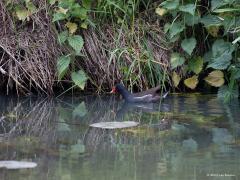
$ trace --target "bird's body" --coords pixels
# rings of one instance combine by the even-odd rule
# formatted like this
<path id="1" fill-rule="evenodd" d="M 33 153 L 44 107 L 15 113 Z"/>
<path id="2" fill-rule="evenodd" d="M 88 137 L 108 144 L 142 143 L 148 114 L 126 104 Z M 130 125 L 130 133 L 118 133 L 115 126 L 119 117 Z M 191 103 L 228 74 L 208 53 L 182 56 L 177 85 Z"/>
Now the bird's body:
<path id="1" fill-rule="evenodd" d="M 160 100 L 161 98 L 165 98 L 166 97 L 168 93 L 166 93 L 162 96 L 160 95 L 161 87 L 159 86 L 150 89 L 142 92 L 136 93 L 131 93 L 121 84 L 117 84 L 113 90 L 111 91 L 113 92 L 117 92 L 121 94 L 125 100 L 126 102 L 135 103 L 145 103 L 156 102 Z"/>

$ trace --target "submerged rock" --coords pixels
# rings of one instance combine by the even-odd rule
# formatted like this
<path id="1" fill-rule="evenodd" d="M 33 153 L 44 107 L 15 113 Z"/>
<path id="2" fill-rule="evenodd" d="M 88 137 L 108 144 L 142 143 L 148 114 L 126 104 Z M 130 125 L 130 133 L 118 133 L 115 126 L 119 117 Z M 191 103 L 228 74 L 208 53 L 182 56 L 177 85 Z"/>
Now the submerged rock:
<path id="1" fill-rule="evenodd" d="M 6 160 L 8 161 L 0 161 L 0 168 L 15 169 L 21 169 L 30 168 L 34 168 L 38 165 L 37 164 L 33 162 L 21 161 L 16 161 L 8 160 L 10 161 Z"/>
<path id="2" fill-rule="evenodd" d="M 115 121 L 111 122 L 103 122 L 91 124 L 90 127 L 92 127 L 104 129 L 115 129 L 126 128 L 138 126 L 139 124 L 138 122 L 130 121 L 124 121 L 122 122 Z"/>

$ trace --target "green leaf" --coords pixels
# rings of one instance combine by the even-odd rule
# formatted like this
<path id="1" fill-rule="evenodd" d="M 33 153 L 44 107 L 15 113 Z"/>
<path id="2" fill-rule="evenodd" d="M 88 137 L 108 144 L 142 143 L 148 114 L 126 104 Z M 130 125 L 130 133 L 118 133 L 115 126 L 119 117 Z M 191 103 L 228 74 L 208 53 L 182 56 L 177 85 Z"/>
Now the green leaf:
<path id="1" fill-rule="evenodd" d="M 206 62 L 211 62 L 212 60 L 212 50 L 211 50 L 207 52 L 206 52 L 203 57 L 205 63 Z"/>
<path id="2" fill-rule="evenodd" d="M 57 0 L 48 0 L 48 1 L 50 4 L 51 5 L 55 4 Z"/>
<path id="3" fill-rule="evenodd" d="M 230 88 L 230 87 L 226 85 L 222 86 L 218 89 L 218 96 L 217 94 L 218 98 L 225 100 L 223 101 L 226 102 L 227 102 L 231 100 L 231 99 L 238 98 L 239 96 L 239 88 L 237 84 L 234 84 L 236 85 L 232 88 Z"/>
<path id="4" fill-rule="evenodd" d="M 77 72 L 72 72 L 71 77 L 74 83 L 83 90 L 85 86 L 85 84 L 88 78 L 87 77 L 85 73 L 83 72 L 85 71 L 80 70 Z"/>
<path id="5" fill-rule="evenodd" d="M 83 47 L 84 42 L 82 37 L 79 35 L 75 35 L 73 36 L 69 36 L 68 38 L 68 42 L 71 47 L 75 50 L 78 55 Z"/>
<path id="6" fill-rule="evenodd" d="M 223 72 L 219 70 L 214 70 L 216 71 L 213 71 L 206 77 L 203 79 L 210 85 L 216 87 L 220 87 L 224 84 L 225 80 L 224 82 L 224 76 Z"/>
<path id="7" fill-rule="evenodd" d="M 200 57 L 196 57 L 198 58 L 192 59 L 190 60 L 188 64 L 188 69 L 196 74 L 198 74 L 202 71 L 203 65 L 203 59 Z"/>
<path id="8" fill-rule="evenodd" d="M 67 71 L 71 60 L 70 57 L 65 56 L 61 56 L 58 60 L 57 64 L 58 78 L 60 80 L 63 78 Z"/>
<path id="9" fill-rule="evenodd" d="M 59 4 L 58 2 L 58 6 L 63 8 L 66 9 L 70 8 L 74 6 L 74 4 L 78 4 L 77 5 L 79 4 L 75 2 L 77 0 L 59 0 L 61 1 L 58 0 Z"/>
<path id="10" fill-rule="evenodd" d="M 209 68 L 210 68 L 222 70 L 227 69 L 227 68 L 231 63 L 232 55 L 230 54 L 225 53 L 220 56 L 215 58 L 214 58 L 212 62 L 206 67 Z"/>
<path id="11" fill-rule="evenodd" d="M 231 69 L 231 78 L 234 78 L 232 79 L 236 80 L 240 79 L 240 68 L 233 66 Z"/>
<path id="12" fill-rule="evenodd" d="M 78 117 L 82 117 L 86 115 L 87 114 L 87 110 L 84 102 L 82 102 L 76 107 L 75 108 L 73 111 L 73 116 L 74 118 L 78 116 Z"/>
<path id="13" fill-rule="evenodd" d="M 231 64 L 232 54 L 232 53 L 234 50 L 235 49 L 230 42 L 225 42 L 224 40 L 220 39 L 215 41 L 212 47 L 212 57 L 210 62 L 209 63 L 208 68 L 211 67 L 215 69 L 224 70 L 222 69 L 227 69 L 227 67 Z"/>
<path id="14" fill-rule="evenodd" d="M 184 84 L 189 88 L 191 89 L 195 89 L 199 81 L 198 82 L 198 77 L 199 76 L 195 75 L 190 78 L 184 80 Z"/>
<path id="15" fill-rule="evenodd" d="M 194 25 L 199 23 L 200 18 L 196 15 L 193 15 L 195 16 L 188 14 L 190 13 L 185 13 L 184 17 L 185 19 L 185 23 L 189 26 L 194 26 Z"/>
<path id="16" fill-rule="evenodd" d="M 24 9 L 26 8 L 21 8 L 17 7 L 16 10 L 16 14 L 18 19 L 24 21 L 29 17 L 29 13 L 28 10 Z"/>
<path id="17" fill-rule="evenodd" d="M 178 53 L 172 53 L 171 56 L 170 60 L 171 64 L 171 68 L 173 69 L 184 64 L 185 60 L 185 58 L 180 56 L 180 54 Z"/>
<path id="18" fill-rule="evenodd" d="M 167 33 L 169 30 L 171 26 L 171 24 L 167 23 L 164 25 L 164 33 Z"/>
<path id="19" fill-rule="evenodd" d="M 92 8 L 91 7 L 92 0 L 82 0 L 82 4 L 84 8 L 88 9 Z"/>
<path id="20" fill-rule="evenodd" d="M 77 24 L 76 23 L 68 22 L 64 25 L 69 29 L 67 30 L 71 33 L 69 34 L 74 34 L 77 30 Z"/>
<path id="21" fill-rule="evenodd" d="M 27 8 L 32 14 L 36 12 L 37 10 L 36 6 L 32 3 L 34 2 L 28 1 L 30 2 L 26 2 L 26 6 Z"/>
<path id="22" fill-rule="evenodd" d="M 169 31 L 170 38 L 172 38 L 183 31 L 185 27 L 183 23 L 181 22 L 175 22 L 171 25 L 173 26 L 170 26 Z"/>
<path id="23" fill-rule="evenodd" d="M 200 22 L 204 24 L 205 27 L 214 26 L 218 26 L 222 25 L 222 22 L 223 20 L 217 16 L 211 15 L 206 15 L 208 16 L 203 16 L 200 20 Z"/>
<path id="24" fill-rule="evenodd" d="M 217 40 L 213 43 L 212 48 L 213 57 L 216 57 L 221 55 L 225 53 L 230 54 L 234 51 L 235 48 L 234 47 L 230 42 L 226 42 L 222 39 L 219 39 Z"/>
<path id="25" fill-rule="evenodd" d="M 220 9 L 217 9 L 212 12 L 219 13 L 232 12 L 239 12 L 240 10 L 240 9 L 232 8 L 224 8 Z"/>
<path id="26" fill-rule="evenodd" d="M 188 14 L 194 15 L 196 6 L 193 4 L 189 4 L 185 5 L 179 6 L 179 10 L 183 12 L 190 13 Z"/>
<path id="27" fill-rule="evenodd" d="M 61 13 L 54 13 L 53 16 L 53 20 L 52 21 L 54 22 L 66 19 L 67 17 L 65 14 Z"/>
<path id="28" fill-rule="evenodd" d="M 178 5 L 179 7 L 179 0 L 167 0 L 163 2 L 159 5 L 166 9 L 170 10 L 174 10 L 177 9 Z"/>
<path id="29" fill-rule="evenodd" d="M 191 55 L 196 45 L 196 40 L 193 36 L 192 38 L 186 39 L 183 40 L 181 44 L 181 46 L 185 52 L 186 52 L 190 55 Z"/>
<path id="30" fill-rule="evenodd" d="M 227 4 L 228 3 L 224 1 L 226 0 L 212 0 L 211 3 L 211 10 L 213 10 L 217 8 L 221 7 Z"/>
<path id="31" fill-rule="evenodd" d="M 181 77 L 174 71 L 172 76 L 172 80 L 175 88 L 176 87 L 178 86 L 181 79 Z"/>
<path id="32" fill-rule="evenodd" d="M 67 40 L 68 36 L 68 31 L 64 31 L 58 34 L 58 40 L 61 45 L 63 43 Z"/>
<path id="33" fill-rule="evenodd" d="M 79 6 L 75 6 L 71 11 L 71 15 L 76 18 L 80 18 L 81 20 L 85 20 L 87 17 L 87 9 L 84 8 Z"/>

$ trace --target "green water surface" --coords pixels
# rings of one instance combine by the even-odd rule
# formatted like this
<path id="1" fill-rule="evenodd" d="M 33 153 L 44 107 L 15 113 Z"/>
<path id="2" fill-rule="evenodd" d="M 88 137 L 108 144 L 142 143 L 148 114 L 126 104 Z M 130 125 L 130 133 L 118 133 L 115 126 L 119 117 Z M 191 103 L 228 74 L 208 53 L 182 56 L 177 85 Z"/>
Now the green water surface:
<path id="1" fill-rule="evenodd" d="M 29 161 L 38 163 L 37 168 L 13 170 L 0 169 L 0 180 L 105 180 L 173 180 L 178 179 L 182 180 L 213 179 L 240 179 L 240 102 L 236 100 L 227 105 L 223 103 L 213 95 L 171 95 L 161 103 L 149 104 L 127 104 L 113 97 L 95 97 L 91 96 L 79 97 L 64 97 L 57 99 L 22 98 L 10 97 L 0 97 L 0 160 L 8 160 Z M 139 127 L 119 130 L 105 130 L 90 128 L 90 124 L 105 121 L 136 121 L 140 123 Z"/>

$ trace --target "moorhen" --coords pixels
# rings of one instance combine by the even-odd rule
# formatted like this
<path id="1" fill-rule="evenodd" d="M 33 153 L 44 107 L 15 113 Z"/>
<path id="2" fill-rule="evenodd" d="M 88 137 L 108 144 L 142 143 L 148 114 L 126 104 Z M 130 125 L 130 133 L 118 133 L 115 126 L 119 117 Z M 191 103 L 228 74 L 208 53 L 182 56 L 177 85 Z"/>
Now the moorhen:
<path id="1" fill-rule="evenodd" d="M 162 96 L 158 93 L 161 91 L 161 87 L 159 86 L 150 89 L 142 92 L 136 93 L 131 93 L 125 88 L 123 84 L 117 84 L 114 88 L 113 86 L 111 93 L 120 93 L 122 95 L 126 102 L 135 103 L 145 103 L 156 102 L 160 100 L 161 98 L 165 98 L 167 96 L 168 92 L 163 94 Z"/>

